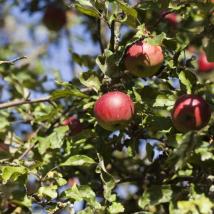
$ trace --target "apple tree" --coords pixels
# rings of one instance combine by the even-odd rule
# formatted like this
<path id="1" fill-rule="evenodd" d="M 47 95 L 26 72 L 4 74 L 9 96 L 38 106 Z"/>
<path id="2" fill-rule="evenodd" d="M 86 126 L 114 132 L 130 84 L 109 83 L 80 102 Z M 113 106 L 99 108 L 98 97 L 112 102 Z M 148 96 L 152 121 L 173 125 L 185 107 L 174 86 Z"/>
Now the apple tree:
<path id="1" fill-rule="evenodd" d="M 47 213 L 114 214 L 118 213 L 197 214 L 212 214 L 214 210 L 214 122 L 212 112 L 214 107 L 214 3 L 210 0 L 185 1 L 163 0 L 26 0 L 20 1 L 0 1 L 0 151 L 0 213 Z"/>

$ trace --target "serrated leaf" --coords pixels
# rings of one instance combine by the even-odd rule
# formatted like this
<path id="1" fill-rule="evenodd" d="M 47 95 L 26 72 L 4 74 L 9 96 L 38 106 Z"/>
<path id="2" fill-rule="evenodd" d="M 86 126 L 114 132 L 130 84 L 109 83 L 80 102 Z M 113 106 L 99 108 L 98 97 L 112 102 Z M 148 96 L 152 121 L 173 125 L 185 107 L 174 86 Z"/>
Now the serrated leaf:
<path id="1" fill-rule="evenodd" d="M 75 155 L 73 156 L 72 156 L 65 161 L 65 162 L 60 164 L 60 166 L 84 166 L 82 165 L 86 166 L 89 166 L 96 163 L 95 162 L 92 158 L 91 158 L 85 155 Z"/>
<path id="2" fill-rule="evenodd" d="M 81 73 L 79 79 L 81 83 L 85 86 L 94 90 L 98 93 L 99 89 L 100 91 L 101 84 L 98 77 L 92 72 L 84 72 L 86 73 Z"/>

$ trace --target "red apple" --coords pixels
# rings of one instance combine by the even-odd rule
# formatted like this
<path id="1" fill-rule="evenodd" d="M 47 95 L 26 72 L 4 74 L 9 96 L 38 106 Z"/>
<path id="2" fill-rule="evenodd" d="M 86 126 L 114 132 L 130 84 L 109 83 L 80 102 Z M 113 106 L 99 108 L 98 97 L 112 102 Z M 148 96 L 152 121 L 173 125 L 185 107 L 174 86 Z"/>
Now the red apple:
<path id="1" fill-rule="evenodd" d="M 184 133 L 193 130 L 198 130 L 202 128 L 207 125 L 210 119 L 211 115 L 211 110 L 208 103 L 201 97 L 197 95 L 184 95 L 180 97 L 179 97 L 176 102 L 172 111 L 172 120 L 175 128 L 179 131 Z"/>
<path id="2" fill-rule="evenodd" d="M 70 134 L 73 135 L 74 135 L 81 132 L 83 130 L 83 126 L 80 122 L 76 115 L 74 115 L 70 117 L 63 121 L 63 125 L 67 125 L 69 126 Z"/>
<path id="3" fill-rule="evenodd" d="M 135 43 L 129 47 L 126 53 L 125 58 L 125 65 L 128 71 L 135 75 L 135 76 L 142 77 L 148 77 L 154 75 L 159 69 L 162 63 L 163 63 L 164 57 L 162 50 L 162 48 L 158 45 L 152 45 L 142 40 Z"/>
<path id="4" fill-rule="evenodd" d="M 76 177 L 71 177 L 73 178 L 69 178 L 67 183 L 68 187 L 73 187 L 75 185 L 79 185 L 80 183 L 78 178 Z"/>
<path id="5" fill-rule="evenodd" d="M 43 20 L 44 25 L 50 30 L 53 31 L 58 31 L 62 29 L 65 25 L 67 21 L 66 15 L 66 11 L 64 9 L 57 5 L 53 4 L 49 5 L 48 5 L 44 13 Z"/>
<path id="6" fill-rule="evenodd" d="M 169 23 L 175 26 L 177 25 L 179 21 L 178 18 L 177 14 L 175 13 L 170 13 L 164 16 L 164 20 L 165 20 Z"/>
<path id="7" fill-rule="evenodd" d="M 198 59 L 198 68 L 200 73 L 204 73 L 209 72 L 213 70 L 214 70 L 214 62 L 208 62 L 207 57 L 205 53 L 206 52 L 201 52 Z"/>
<path id="8" fill-rule="evenodd" d="M 8 144 L 0 143 L 0 153 L 9 153 L 9 145 Z"/>
<path id="9" fill-rule="evenodd" d="M 115 91 L 113 92 L 109 92 L 100 97 L 96 102 L 94 108 L 94 113 L 97 120 L 100 126 L 107 130 L 113 131 L 119 129 L 124 128 L 127 124 L 132 118 L 134 114 L 134 105 L 130 97 L 126 94 L 119 91 Z"/>

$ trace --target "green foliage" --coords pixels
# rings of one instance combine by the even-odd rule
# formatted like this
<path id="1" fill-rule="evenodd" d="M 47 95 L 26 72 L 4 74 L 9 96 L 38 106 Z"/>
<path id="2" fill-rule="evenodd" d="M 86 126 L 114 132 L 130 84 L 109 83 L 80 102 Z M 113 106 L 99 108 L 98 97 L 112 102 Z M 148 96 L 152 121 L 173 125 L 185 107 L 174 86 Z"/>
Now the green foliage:
<path id="1" fill-rule="evenodd" d="M 48 213 L 59 213 L 63 210 L 74 213 L 74 202 L 84 202 L 79 214 L 153 213 L 162 214 L 210 214 L 214 212 L 214 120 L 213 115 L 207 126 L 200 130 L 180 134 L 173 126 L 171 118 L 171 111 L 177 98 L 184 94 L 197 94 L 203 96 L 214 111 L 214 85 L 213 70 L 208 74 L 201 75 L 198 71 L 197 56 L 203 48 L 209 61 L 214 61 L 213 34 L 213 3 L 206 0 L 191 1 L 155 0 L 135 1 L 113 0 L 62 0 L 58 1 L 69 17 L 65 28 L 58 32 L 49 32 L 43 25 L 42 20 L 29 19 L 37 14 L 43 16 L 44 6 L 48 6 L 48 1 L 36 0 L 25 1 L 2 1 L 0 17 L 0 161 L 0 213 L 35 213 L 34 205 L 39 205 Z M 94 116 L 93 105 L 100 95 L 115 89 L 130 95 L 135 105 L 136 112 L 132 121 L 122 130 L 117 133 L 108 132 L 99 126 Z M 155 77 L 141 79 L 135 77 L 125 70 L 124 61 L 127 48 L 137 41 L 145 38 L 151 45 L 160 45 L 163 49 L 165 60 Z M 77 133 L 72 133 L 72 124 L 65 126 L 62 121 L 74 115 L 80 120 L 81 128 Z M 165 20 L 166 12 L 176 13 L 179 21 L 173 24 Z M 66 69 L 64 58 L 69 61 Z M 20 14 L 27 20 L 18 19 Z M 54 59 L 52 51 L 58 55 Z M 36 178 L 31 181 L 31 174 Z M 92 46 L 89 52 L 87 45 Z M 22 56 L 27 55 L 27 60 Z"/>

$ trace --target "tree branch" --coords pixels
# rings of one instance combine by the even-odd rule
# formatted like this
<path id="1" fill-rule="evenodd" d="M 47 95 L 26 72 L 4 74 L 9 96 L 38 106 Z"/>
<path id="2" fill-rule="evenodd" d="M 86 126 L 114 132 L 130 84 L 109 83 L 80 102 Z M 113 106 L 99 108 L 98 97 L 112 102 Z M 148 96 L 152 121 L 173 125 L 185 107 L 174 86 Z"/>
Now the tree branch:
<path id="1" fill-rule="evenodd" d="M 22 57 L 17 58 L 13 60 L 5 61 L 0 61 L 0 65 L 3 64 L 11 64 L 12 65 L 16 62 L 23 59 L 27 59 L 27 57 L 26 56 L 22 56 Z"/>
<path id="2" fill-rule="evenodd" d="M 23 99 L 19 100 L 11 101 L 5 103 L 1 103 L 0 106 L 0 110 L 3 109 L 10 108 L 12 107 L 21 105 L 26 104 L 31 104 L 43 102 L 49 102 L 51 101 L 51 97 L 49 96 L 45 96 L 47 97 L 43 97 L 36 99 Z"/>

